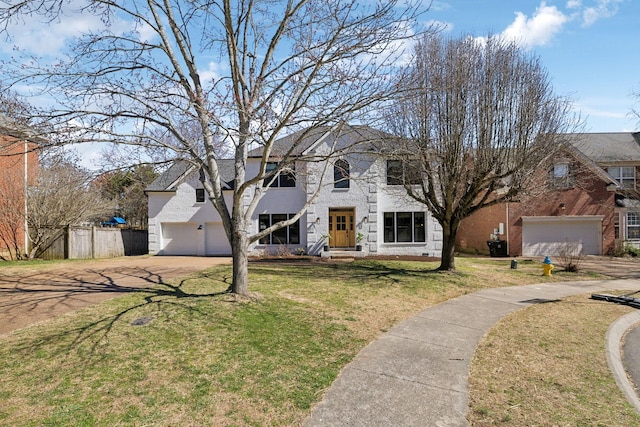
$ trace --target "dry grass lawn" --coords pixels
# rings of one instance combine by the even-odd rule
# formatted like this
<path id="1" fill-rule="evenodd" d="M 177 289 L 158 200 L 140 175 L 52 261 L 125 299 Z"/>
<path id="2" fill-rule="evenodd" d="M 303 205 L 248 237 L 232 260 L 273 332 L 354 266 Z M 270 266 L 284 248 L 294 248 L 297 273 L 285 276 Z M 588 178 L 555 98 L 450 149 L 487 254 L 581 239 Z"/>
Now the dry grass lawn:
<path id="1" fill-rule="evenodd" d="M 109 426 L 122 425 L 187 426 L 299 426 L 344 366 L 367 344 L 395 324 L 434 304 L 483 288 L 568 280 L 585 280 L 598 277 L 588 273 L 574 274 L 556 273 L 552 278 L 542 277 L 539 263 L 521 262 L 518 270 L 509 269 L 509 260 L 459 258 L 457 273 L 433 273 L 437 263 L 378 260 L 364 260 L 348 263 L 294 262 L 257 262 L 250 265 L 250 287 L 257 299 L 238 303 L 225 294 L 231 267 L 217 267 L 181 280 L 172 280 L 21 330 L 0 339 L 0 426 Z M 545 304 L 519 312 L 513 318 L 515 336 L 498 329 L 483 346 L 494 353 L 479 353 L 477 365 L 488 371 L 487 377 L 474 366 L 472 391 L 486 394 L 489 402 L 473 400 L 474 422 L 520 425 L 582 425 L 564 421 L 562 412 L 576 412 L 559 404 L 559 415 L 552 411 L 558 400 L 581 403 L 572 407 L 591 412 L 579 420 L 623 420 L 637 423 L 606 371 L 600 329 L 626 309 L 607 304 L 573 300 L 555 305 Z M 581 357 L 594 373 L 582 389 L 584 378 L 554 371 L 552 375 L 534 371 L 519 379 L 515 363 L 539 365 L 576 366 Z M 526 344 L 536 349 L 550 349 L 548 354 L 533 356 L 533 351 L 515 352 Z M 537 395 L 546 387 L 552 389 L 532 404 L 526 403 L 529 394 Z M 587 353 L 583 334 L 600 342 Z M 555 306 L 566 308 L 557 314 L 538 312 Z M 601 307 L 604 314 L 590 310 L 579 311 L 578 307 Z M 152 319 L 146 326 L 136 326 L 137 319 Z M 551 318 L 553 326 L 532 326 Z M 541 400 L 549 409 L 540 412 Z M 506 384 L 496 382 L 508 377 Z M 578 324 L 582 329 L 570 332 Z"/>
<path id="2" fill-rule="evenodd" d="M 606 427 L 640 425 L 640 417 L 626 400 L 614 381 L 607 364 L 605 349 L 605 335 L 610 324 L 633 309 L 628 307 L 589 299 L 587 295 L 579 295 L 556 302 L 536 305 L 516 312 L 500 321 L 483 340 L 475 355 L 470 376 L 470 423 L 474 426 L 598 426 Z"/>

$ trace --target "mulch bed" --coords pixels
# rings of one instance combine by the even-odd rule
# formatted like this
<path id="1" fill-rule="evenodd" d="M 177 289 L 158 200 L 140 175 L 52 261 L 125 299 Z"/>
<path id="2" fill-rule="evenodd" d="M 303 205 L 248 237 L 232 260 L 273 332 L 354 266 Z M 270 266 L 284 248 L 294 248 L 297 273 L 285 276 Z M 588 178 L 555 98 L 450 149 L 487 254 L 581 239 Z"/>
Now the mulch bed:
<path id="1" fill-rule="evenodd" d="M 271 263 L 275 262 L 290 263 L 322 263 L 341 262 L 345 259 L 333 259 L 329 257 L 325 257 L 302 255 L 293 255 L 289 256 L 273 256 L 249 257 L 249 262 L 254 263 L 268 262 Z M 373 256 L 356 257 L 358 259 L 387 260 L 425 262 L 439 262 L 441 258 L 422 256 L 394 255 L 377 255 Z"/>

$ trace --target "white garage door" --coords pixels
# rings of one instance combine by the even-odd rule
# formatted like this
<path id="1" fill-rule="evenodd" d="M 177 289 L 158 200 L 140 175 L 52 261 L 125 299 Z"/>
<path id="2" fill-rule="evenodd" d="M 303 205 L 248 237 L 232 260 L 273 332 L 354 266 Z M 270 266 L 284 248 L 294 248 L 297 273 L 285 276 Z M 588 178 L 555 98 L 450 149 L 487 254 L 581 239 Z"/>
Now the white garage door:
<path id="1" fill-rule="evenodd" d="M 206 223 L 205 244 L 205 251 L 206 255 L 224 255 L 226 256 L 231 255 L 231 247 L 229 243 L 222 224 L 221 222 L 217 222 L 213 223 Z"/>
<path id="2" fill-rule="evenodd" d="M 192 223 L 162 223 L 162 248 L 160 252 L 163 255 L 197 255 L 197 225 Z"/>
<path id="3" fill-rule="evenodd" d="M 558 255 L 561 250 L 571 245 L 582 251 L 584 255 L 602 255 L 602 216 L 567 216 L 563 217 L 523 217 L 522 236 L 522 256 L 537 256 Z"/>

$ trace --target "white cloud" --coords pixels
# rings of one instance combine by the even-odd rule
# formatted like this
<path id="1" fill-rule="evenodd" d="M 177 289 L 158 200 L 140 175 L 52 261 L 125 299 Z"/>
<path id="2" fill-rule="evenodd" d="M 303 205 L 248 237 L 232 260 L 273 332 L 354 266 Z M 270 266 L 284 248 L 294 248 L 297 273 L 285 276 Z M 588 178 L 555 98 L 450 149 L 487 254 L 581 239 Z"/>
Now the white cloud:
<path id="1" fill-rule="evenodd" d="M 15 23 L 8 29 L 12 37 L 10 44 L 3 44 L 3 51 L 8 53 L 15 46 L 24 51 L 39 56 L 51 56 L 55 55 L 61 51 L 69 39 L 89 30 L 94 30 L 103 26 L 99 18 L 91 15 L 82 15 L 78 14 L 73 16 L 65 16 L 62 20 L 58 21 L 49 22 L 33 17 L 22 22 Z"/>
<path id="2" fill-rule="evenodd" d="M 222 70 L 224 66 L 223 64 L 211 61 L 207 64 L 207 68 L 203 70 L 199 70 L 200 77 L 202 84 L 208 87 L 219 80 L 222 76 L 221 70 Z"/>
<path id="3" fill-rule="evenodd" d="M 582 15 L 582 25 L 586 27 L 594 24 L 597 20 L 601 19 L 608 18 L 614 15 L 618 12 L 618 6 L 623 0 L 597 0 L 594 6 L 587 7 L 583 10 Z"/>
<path id="4" fill-rule="evenodd" d="M 543 1 L 531 18 L 521 12 L 516 12 L 516 17 L 513 23 L 506 28 L 500 36 L 516 42 L 526 48 L 531 48 L 535 46 L 540 46 L 548 44 L 563 28 L 569 18 L 555 6 L 548 6 Z"/>
<path id="5" fill-rule="evenodd" d="M 431 20 L 426 23 L 426 27 L 432 29 L 436 31 L 445 32 L 450 32 L 454 29 L 454 24 L 450 22 L 435 20 Z"/>
<path id="6" fill-rule="evenodd" d="M 450 9 L 450 4 L 446 2 L 434 0 L 435 1 L 432 1 L 430 5 L 429 10 L 434 11 L 441 11 Z"/>
<path id="7" fill-rule="evenodd" d="M 566 0 L 566 13 L 555 6 L 542 1 L 531 17 L 520 11 L 515 12 L 515 20 L 502 32 L 501 37 L 513 40 L 525 48 L 548 45 L 554 38 L 564 30 L 567 24 L 573 21 L 580 21 L 583 27 L 587 27 L 599 20 L 611 17 L 618 12 L 619 4 L 626 0 L 594 0 L 587 3 L 583 0 Z"/>
<path id="8" fill-rule="evenodd" d="M 43 57 L 54 57 L 59 55 L 72 38 L 91 32 L 97 32 L 108 29 L 115 34 L 121 34 L 136 29 L 139 34 L 141 40 L 151 40 L 153 36 L 149 27 L 145 25 L 136 24 L 132 21 L 127 21 L 116 17 L 108 24 L 104 22 L 103 17 L 83 10 L 86 5 L 83 0 L 73 0 L 61 4 L 62 10 L 54 20 L 36 14 L 27 16 L 22 19 L 17 19 L 8 26 L 7 32 L 11 37 L 11 42 L 0 44 L 0 52 L 9 53 L 16 48 L 28 54 Z"/>

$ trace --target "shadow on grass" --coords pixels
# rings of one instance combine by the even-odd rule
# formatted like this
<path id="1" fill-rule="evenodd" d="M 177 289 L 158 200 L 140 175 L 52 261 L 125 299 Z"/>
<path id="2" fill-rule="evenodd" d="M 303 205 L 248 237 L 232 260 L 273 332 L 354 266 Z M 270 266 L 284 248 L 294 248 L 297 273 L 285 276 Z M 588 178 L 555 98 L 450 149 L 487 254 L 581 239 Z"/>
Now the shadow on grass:
<path id="1" fill-rule="evenodd" d="M 75 272 L 35 273 L 24 276 L 0 277 L 0 322 L 12 324 L 12 316 L 33 315 L 36 323 L 43 312 L 42 320 L 105 300 L 117 295 L 136 293 L 145 296 L 133 303 L 99 318 L 86 322 L 76 328 L 46 333 L 31 340 L 27 338 L 21 345 L 20 351 L 33 351 L 40 347 L 54 343 L 60 353 L 69 352 L 75 348 L 86 347 L 90 354 L 94 354 L 101 343 L 107 342 L 114 327 L 130 315 L 147 310 L 150 306 L 157 312 L 175 309 L 207 316 L 211 314 L 200 311 L 194 300 L 204 298 L 216 298 L 220 302 L 235 302 L 229 291 L 231 280 L 228 266 L 209 269 L 181 280 L 175 284 L 163 278 L 162 274 L 143 268 L 128 268 L 116 270 L 86 270 L 81 273 Z M 445 273 L 431 268 L 431 264 L 427 264 L 421 269 L 410 263 L 404 268 L 391 262 L 369 261 L 360 261 L 351 263 L 314 263 L 289 265 L 284 263 L 258 263 L 250 265 L 250 279 L 259 281 L 269 275 L 289 281 L 304 281 L 312 283 L 319 277 L 375 287 L 403 284 L 410 278 L 414 280 Z M 198 279 L 206 282 L 202 292 L 198 292 Z"/>
<path id="2" fill-rule="evenodd" d="M 425 264 L 424 268 L 417 268 L 415 262 L 406 262 L 412 267 L 393 266 L 397 261 L 390 261 L 384 262 L 372 260 L 361 260 L 363 261 L 329 263 L 325 262 L 293 263 L 250 263 L 250 274 L 279 275 L 286 269 L 288 276 L 300 280 L 311 280 L 319 278 L 334 279 L 348 279 L 363 282 L 379 282 L 383 280 L 389 283 L 400 283 L 409 278 L 425 278 L 440 274 L 464 276 L 464 273 L 440 271 L 435 268 L 431 268 L 434 263 Z"/>
<path id="3" fill-rule="evenodd" d="M 159 307 L 176 307 L 185 311 L 198 312 L 198 307 L 186 301 L 202 298 L 214 298 L 230 295 L 230 276 L 222 269 L 208 270 L 185 278 L 174 284 L 164 279 L 161 274 L 142 268 L 127 268 L 116 270 L 86 270 L 81 273 L 75 272 L 34 273 L 20 276 L 0 277 L 0 322 L 8 332 L 15 321 L 26 316 L 32 319 L 34 323 L 98 303 L 119 295 L 140 294 L 145 296 L 140 302 L 74 328 L 47 334 L 33 339 L 25 339 L 18 348 L 22 351 L 31 351 L 51 343 L 64 344 L 64 351 L 69 351 L 82 345 L 88 345 L 92 354 L 100 343 L 107 339 L 114 326 L 128 315 L 140 311 L 144 311 L 145 307 L 154 306 L 157 311 Z M 208 289 L 216 288 L 215 282 L 219 283 L 220 291 L 199 292 L 195 289 L 191 291 L 185 290 L 189 282 L 205 278 L 209 283 Z M 233 302 L 233 298 L 229 297 L 220 301 Z"/>

